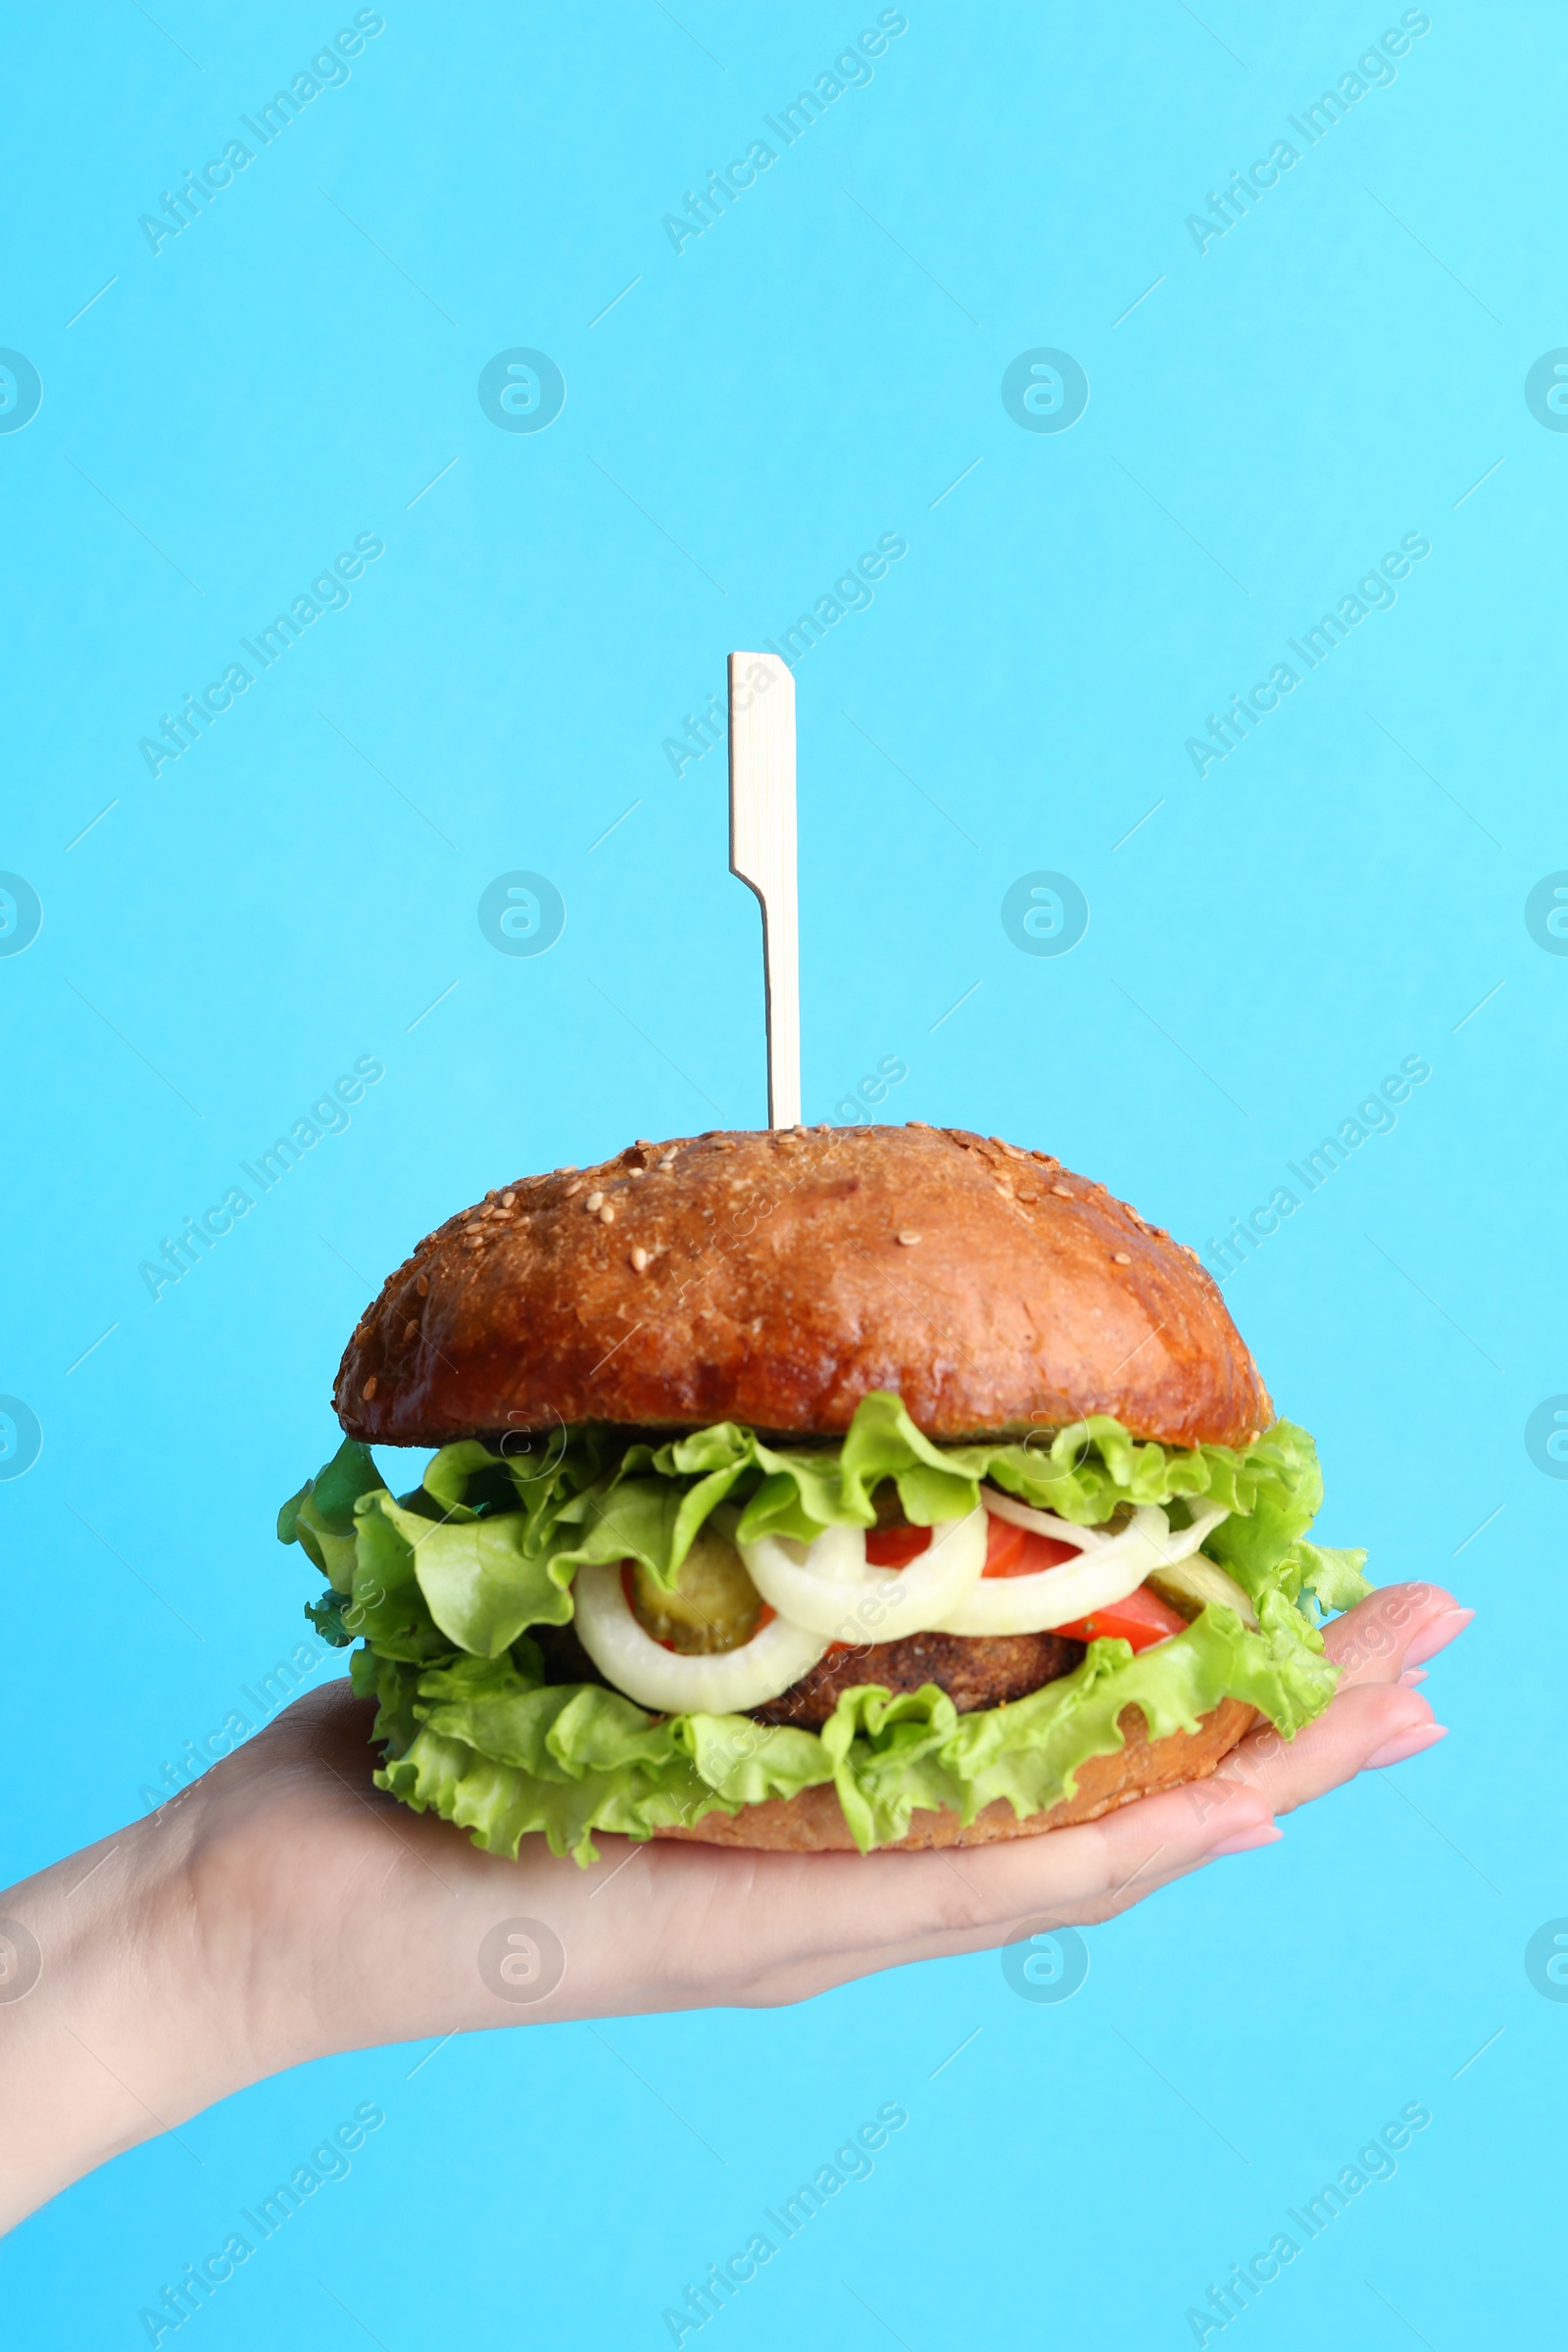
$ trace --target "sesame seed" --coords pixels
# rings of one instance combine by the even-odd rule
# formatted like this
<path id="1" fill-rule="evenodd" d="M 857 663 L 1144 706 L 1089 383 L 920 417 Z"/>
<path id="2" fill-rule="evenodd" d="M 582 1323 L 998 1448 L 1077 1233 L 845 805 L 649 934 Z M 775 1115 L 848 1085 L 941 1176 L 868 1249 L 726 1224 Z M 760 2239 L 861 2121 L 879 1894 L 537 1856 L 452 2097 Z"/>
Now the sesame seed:
<path id="1" fill-rule="evenodd" d="M 672 1151 L 663 1154 L 658 1165 L 664 1170 L 670 1167 L 675 1163 L 676 1153 Z"/>
<path id="2" fill-rule="evenodd" d="M 514 1192 L 509 1191 L 502 1195 L 502 1206 L 510 1210 L 514 1205 L 515 1196 Z"/>
<path id="3" fill-rule="evenodd" d="M 422 1297 L 428 1295 L 428 1278 L 421 1273 L 416 1280 L 416 1288 L 418 1295 Z"/>
<path id="4" fill-rule="evenodd" d="M 1067 1187 L 1057 1183 L 1052 1188 L 1054 1196 L 1066 1200 L 1071 1200 L 1076 1198 Z"/>
<path id="5" fill-rule="evenodd" d="M 582 1190 L 581 1179 L 575 1179 L 564 1188 L 564 1198 L 569 1199 Z"/>
<path id="6" fill-rule="evenodd" d="M 646 1168 L 639 1166 L 633 1166 L 627 1172 L 631 1178 L 645 1178 L 648 1172 Z"/>
<path id="7" fill-rule="evenodd" d="M 1119 1265 L 1130 1265 L 1132 1261 L 1130 1254 L 1124 1251 L 1113 1252 L 1113 1262 Z"/>
<path id="8" fill-rule="evenodd" d="M 377 1380 L 375 1375 L 371 1375 L 366 1381 L 362 1390 L 362 1400 L 368 1401 L 372 1399 L 375 1394 L 377 1386 Z"/>
<path id="9" fill-rule="evenodd" d="M 596 1191 L 588 1195 L 584 1204 L 585 1209 L 590 1213 L 596 1213 L 603 1205 L 605 1197 L 602 1191 Z"/>
<path id="10" fill-rule="evenodd" d="M 406 1325 L 404 1336 L 405 1344 L 415 1336 L 418 1327 L 416 1318 L 410 1318 Z"/>
<path id="11" fill-rule="evenodd" d="M 906 1247 L 912 1247 L 918 1245 L 923 1238 L 918 1232 L 910 1231 L 902 1231 L 897 1235 L 897 1240 L 900 1245 Z"/>
<path id="12" fill-rule="evenodd" d="M 607 1200 L 599 1207 L 598 1214 L 601 1222 L 607 1226 L 612 1223 L 615 1217 L 615 1209 L 614 1204 Z"/>
<path id="13" fill-rule="evenodd" d="M 640 1246 L 633 1249 L 630 1252 L 630 1263 L 634 1271 L 640 1273 L 645 1270 L 649 1262 L 649 1252 Z"/>

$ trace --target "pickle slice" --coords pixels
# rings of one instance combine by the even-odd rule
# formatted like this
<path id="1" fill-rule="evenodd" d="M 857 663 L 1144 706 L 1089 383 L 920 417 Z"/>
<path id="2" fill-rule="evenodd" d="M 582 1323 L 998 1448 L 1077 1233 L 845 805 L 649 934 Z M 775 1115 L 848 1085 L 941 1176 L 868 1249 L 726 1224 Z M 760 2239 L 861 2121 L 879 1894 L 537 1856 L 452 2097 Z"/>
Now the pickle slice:
<path id="1" fill-rule="evenodd" d="M 1158 1594 L 1192 1622 L 1210 1601 L 1231 1608 L 1248 1628 L 1255 1630 L 1258 1622 L 1252 1603 L 1243 1588 L 1228 1573 L 1200 1553 L 1152 1572 L 1145 1582 Z"/>
<path id="2" fill-rule="evenodd" d="M 632 1567 L 632 1610 L 652 1638 L 669 1642 L 680 1655 L 720 1654 L 743 1645 L 755 1634 L 763 1603 L 733 1544 L 710 1523 L 699 1533 L 679 1571 L 675 1591 L 664 1591 L 639 1563 Z"/>

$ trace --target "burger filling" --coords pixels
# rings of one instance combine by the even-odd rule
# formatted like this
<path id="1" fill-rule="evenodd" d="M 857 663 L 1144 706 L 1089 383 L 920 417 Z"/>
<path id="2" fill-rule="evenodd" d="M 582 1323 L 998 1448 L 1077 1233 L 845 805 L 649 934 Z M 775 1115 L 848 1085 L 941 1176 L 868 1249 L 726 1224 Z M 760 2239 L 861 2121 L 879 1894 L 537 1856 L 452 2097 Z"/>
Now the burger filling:
<path id="1" fill-rule="evenodd" d="M 1153 1740 L 1195 1724 L 1226 1696 L 1254 1705 L 1288 1738 L 1329 1702 L 1337 1672 L 1322 1654 L 1321 1614 L 1362 1596 L 1361 1555 L 1305 1541 L 1322 1493 L 1311 1438 L 1283 1421 L 1241 1449 L 1141 1443 L 1103 1415 L 1025 1440 L 935 1445 L 891 1395 L 871 1395 L 838 1443 L 781 1447 L 733 1423 L 671 1439 L 599 1426 L 443 1447 L 414 1491 L 395 1500 L 368 1450 L 352 1442 L 279 1514 L 279 1537 L 301 1543 L 329 1583 L 310 1616 L 329 1641 L 355 1643 L 355 1685 L 380 1701 L 381 1786 L 467 1826 L 480 1845 L 512 1853 L 530 1831 L 588 1861 L 596 1827 L 638 1836 L 831 1781 L 862 1849 L 904 1835 L 914 1807 L 951 1805 L 966 1820 L 1001 1796 L 1025 1815 L 1072 1794 L 1078 1766 L 1124 1743 L 1118 1717 L 1137 1705 Z"/>
<path id="2" fill-rule="evenodd" d="M 683 1656 L 728 1652 L 746 1645 L 757 1632 L 765 1606 L 734 1544 L 714 1527 L 700 1531 L 678 1571 L 673 1588 L 666 1588 L 642 1562 L 627 1560 L 621 1571 L 623 1595 L 638 1622 L 655 1641 Z"/>
<path id="3" fill-rule="evenodd" d="M 1096 1636 L 1121 1637 L 1137 1651 L 1179 1634 L 1202 1606 L 1174 1562 L 1162 1582 L 1157 1571 L 1116 1600 L 1055 1630 L 970 1637 L 932 1627 L 890 1641 L 831 1640 L 823 1657 L 786 1690 L 745 1710 L 758 1721 L 820 1726 L 833 1714 L 840 1693 L 865 1682 L 899 1692 L 935 1685 L 961 1714 L 1015 1700 L 1073 1670 Z M 774 1611 L 754 1581 L 732 1537 L 738 1512 L 721 1510 L 697 1539 L 667 1592 L 643 1565 L 629 1562 L 620 1569 L 623 1597 L 640 1627 L 665 1648 L 689 1657 L 742 1648 Z M 983 1486 L 987 1544 L 979 1575 L 986 1580 L 1040 1575 L 1079 1559 L 1077 1547 L 1001 1517 L 1004 1497 Z M 877 1519 L 864 1538 L 864 1561 L 882 1571 L 901 1572 L 931 1549 L 935 1530 L 908 1521 L 890 1479 L 871 1496 Z M 1219 1598 L 1255 1626 L 1247 1594 L 1223 1570 L 1205 1562 L 1209 1583 L 1204 1598 Z M 558 1678 L 605 1680 L 579 1640 L 572 1637 Z M 1096 1535 L 1106 1541 L 1124 1532 L 1134 1515 L 1124 1504 Z M 546 1644 L 546 1676 L 558 1680 L 556 1661 Z"/>

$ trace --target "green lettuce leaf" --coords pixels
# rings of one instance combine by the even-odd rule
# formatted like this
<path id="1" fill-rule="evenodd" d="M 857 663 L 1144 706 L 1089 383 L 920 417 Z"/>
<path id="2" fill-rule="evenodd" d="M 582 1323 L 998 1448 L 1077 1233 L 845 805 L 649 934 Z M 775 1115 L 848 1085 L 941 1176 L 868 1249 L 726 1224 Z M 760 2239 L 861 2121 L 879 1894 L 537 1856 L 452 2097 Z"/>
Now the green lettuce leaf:
<path id="1" fill-rule="evenodd" d="M 531 1624 L 564 1624 L 573 1610 L 564 1579 L 552 1577 L 552 1562 L 526 1552 L 526 1527 L 520 1513 L 439 1524 L 424 1523 L 387 1501 L 382 1511 L 411 1544 L 413 1571 L 437 1628 L 459 1648 L 484 1659 L 499 1657 Z"/>
<path id="2" fill-rule="evenodd" d="M 482 1848 L 515 1856 L 521 1837 L 543 1832 L 555 1853 L 594 1861 L 593 1830 L 637 1837 L 832 1781 L 856 1842 L 863 1852 L 906 1835 L 915 1808 L 953 1807 L 967 1824 L 986 1804 L 1005 1799 L 1022 1818 L 1073 1795 L 1082 1764 L 1125 1744 L 1117 1720 L 1129 1704 L 1142 1709 L 1152 1740 L 1188 1730 L 1227 1696 L 1252 1703 L 1288 1738 L 1326 1706 L 1339 1677 L 1316 1637 L 1279 1592 L 1265 1595 L 1260 1632 L 1249 1632 L 1229 1609 L 1211 1605 L 1180 1636 L 1135 1655 L 1124 1641 L 1095 1641 L 1077 1670 L 1009 1706 L 960 1716 L 935 1685 L 896 1696 L 873 1685 L 846 1691 L 820 1734 L 702 1712 L 660 1720 L 600 1686 L 549 1686 L 505 1661 L 457 1660 L 444 1669 L 384 1664 L 374 1737 L 387 1744 L 378 1783 L 419 1810 L 432 1809 L 467 1828 Z"/>
<path id="3" fill-rule="evenodd" d="M 279 1509 L 277 1536 L 282 1543 L 297 1541 L 331 1583 L 347 1585 L 355 1559 L 354 1511 L 360 1495 L 379 1490 L 384 1483 L 368 1448 L 354 1440 L 346 1440 L 331 1461 Z"/>
<path id="4" fill-rule="evenodd" d="M 1122 1503 L 1216 1500 L 1254 1529 L 1238 1550 L 1266 1567 L 1310 1524 L 1321 1498 L 1321 1480 L 1310 1436 L 1282 1421 L 1246 1448 L 1171 1448 L 1133 1439 L 1109 1416 L 1096 1416 L 1029 1440 L 938 1446 L 916 1427 L 899 1396 L 881 1391 L 863 1398 L 839 1444 L 774 1448 L 740 1424 L 722 1423 L 662 1445 L 615 1443 L 614 1433 L 596 1426 L 562 1432 L 542 1462 L 505 1457 L 470 1440 L 441 1449 L 423 1475 L 426 1494 L 447 1517 L 521 1511 L 527 1556 L 545 1559 L 561 1591 L 580 1563 L 632 1557 L 668 1590 L 705 1520 L 726 1498 L 742 1503 L 741 1541 L 775 1532 L 808 1543 L 831 1525 L 872 1525 L 875 1487 L 892 1478 L 906 1517 L 923 1526 L 974 1509 L 983 1480 L 1078 1525 L 1099 1525 Z"/>
<path id="5" fill-rule="evenodd" d="M 279 1539 L 301 1544 L 331 1588 L 307 1613 L 328 1641 L 364 1642 L 352 1661 L 356 1687 L 379 1701 L 374 1735 L 386 1751 L 377 1784 L 466 1828 L 480 1846 L 512 1855 L 530 1833 L 588 1863 L 595 1829 L 636 1837 L 831 1782 L 861 1851 L 904 1836 L 914 1808 L 952 1807 L 966 1822 L 999 1798 L 1024 1817 L 1071 1796 L 1084 1762 L 1121 1747 L 1120 1712 L 1138 1705 L 1153 1739 L 1188 1729 L 1228 1695 L 1250 1702 L 1289 1738 L 1327 1705 L 1337 1680 L 1312 1610 L 1344 1608 L 1368 1592 L 1360 1553 L 1306 1542 L 1323 1488 L 1311 1437 L 1281 1421 L 1245 1448 L 1164 1448 L 1099 1415 L 1038 1439 L 938 1446 L 915 1427 L 897 1396 L 865 1397 L 840 1445 L 774 1448 L 733 1422 L 656 1445 L 598 1427 L 563 1430 L 515 1457 L 467 1440 L 439 1450 L 415 1493 L 394 1501 L 367 1449 L 351 1442 L 279 1513 Z M 725 1499 L 741 1504 L 741 1540 L 775 1531 L 808 1541 L 831 1524 L 871 1525 L 877 1486 L 891 1478 L 910 1520 L 925 1525 L 974 1508 L 982 1479 L 1083 1526 L 1103 1521 L 1123 1502 L 1176 1504 L 1220 1501 L 1228 1512 L 1203 1544 L 1250 1594 L 1258 1629 L 1211 1604 L 1179 1636 L 1136 1655 L 1123 1641 L 1094 1641 L 1075 1672 L 1007 1706 L 960 1716 L 936 1686 L 896 1696 L 872 1684 L 846 1692 L 820 1734 L 702 1712 L 660 1719 L 601 1685 L 548 1685 L 528 1627 L 567 1623 L 576 1566 L 633 1557 L 668 1587 L 707 1518 Z"/>
<path id="6" fill-rule="evenodd" d="M 1367 1556 L 1365 1548 L 1322 1547 L 1298 1539 L 1292 1547 L 1294 1557 L 1300 1565 L 1300 1587 L 1312 1592 L 1325 1611 L 1341 1611 L 1367 1597 L 1374 1589 L 1361 1571 Z"/>

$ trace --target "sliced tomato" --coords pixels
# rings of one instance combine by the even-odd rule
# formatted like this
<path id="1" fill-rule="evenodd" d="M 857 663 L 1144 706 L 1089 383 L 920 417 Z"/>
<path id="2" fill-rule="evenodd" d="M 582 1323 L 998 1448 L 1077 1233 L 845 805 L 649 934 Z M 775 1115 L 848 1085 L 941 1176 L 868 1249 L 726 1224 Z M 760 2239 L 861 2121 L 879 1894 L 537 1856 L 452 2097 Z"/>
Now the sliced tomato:
<path id="1" fill-rule="evenodd" d="M 1080 1556 L 1074 1546 L 991 1515 L 988 1519 L 988 1546 L 983 1578 L 1007 1577 L 1033 1574 Z"/>
<path id="2" fill-rule="evenodd" d="M 982 1574 L 987 1577 L 1032 1574 L 1079 1556 L 1074 1546 L 989 1515 L 987 1525 L 987 1558 Z M 866 1538 L 866 1558 L 870 1565 L 886 1568 L 903 1568 L 930 1547 L 932 1529 L 902 1524 L 869 1531 Z"/>
<path id="3" fill-rule="evenodd" d="M 867 1531 L 865 1552 L 868 1564 L 884 1568 L 902 1568 L 929 1548 L 933 1533 L 929 1527 L 902 1524 Z"/>
<path id="4" fill-rule="evenodd" d="M 1084 1642 L 1100 1638 L 1117 1638 L 1126 1640 L 1137 1652 L 1184 1631 L 1187 1620 L 1145 1585 L 1118 1601 L 1099 1607 L 1083 1619 L 1054 1629 L 1063 1635 Z"/>

